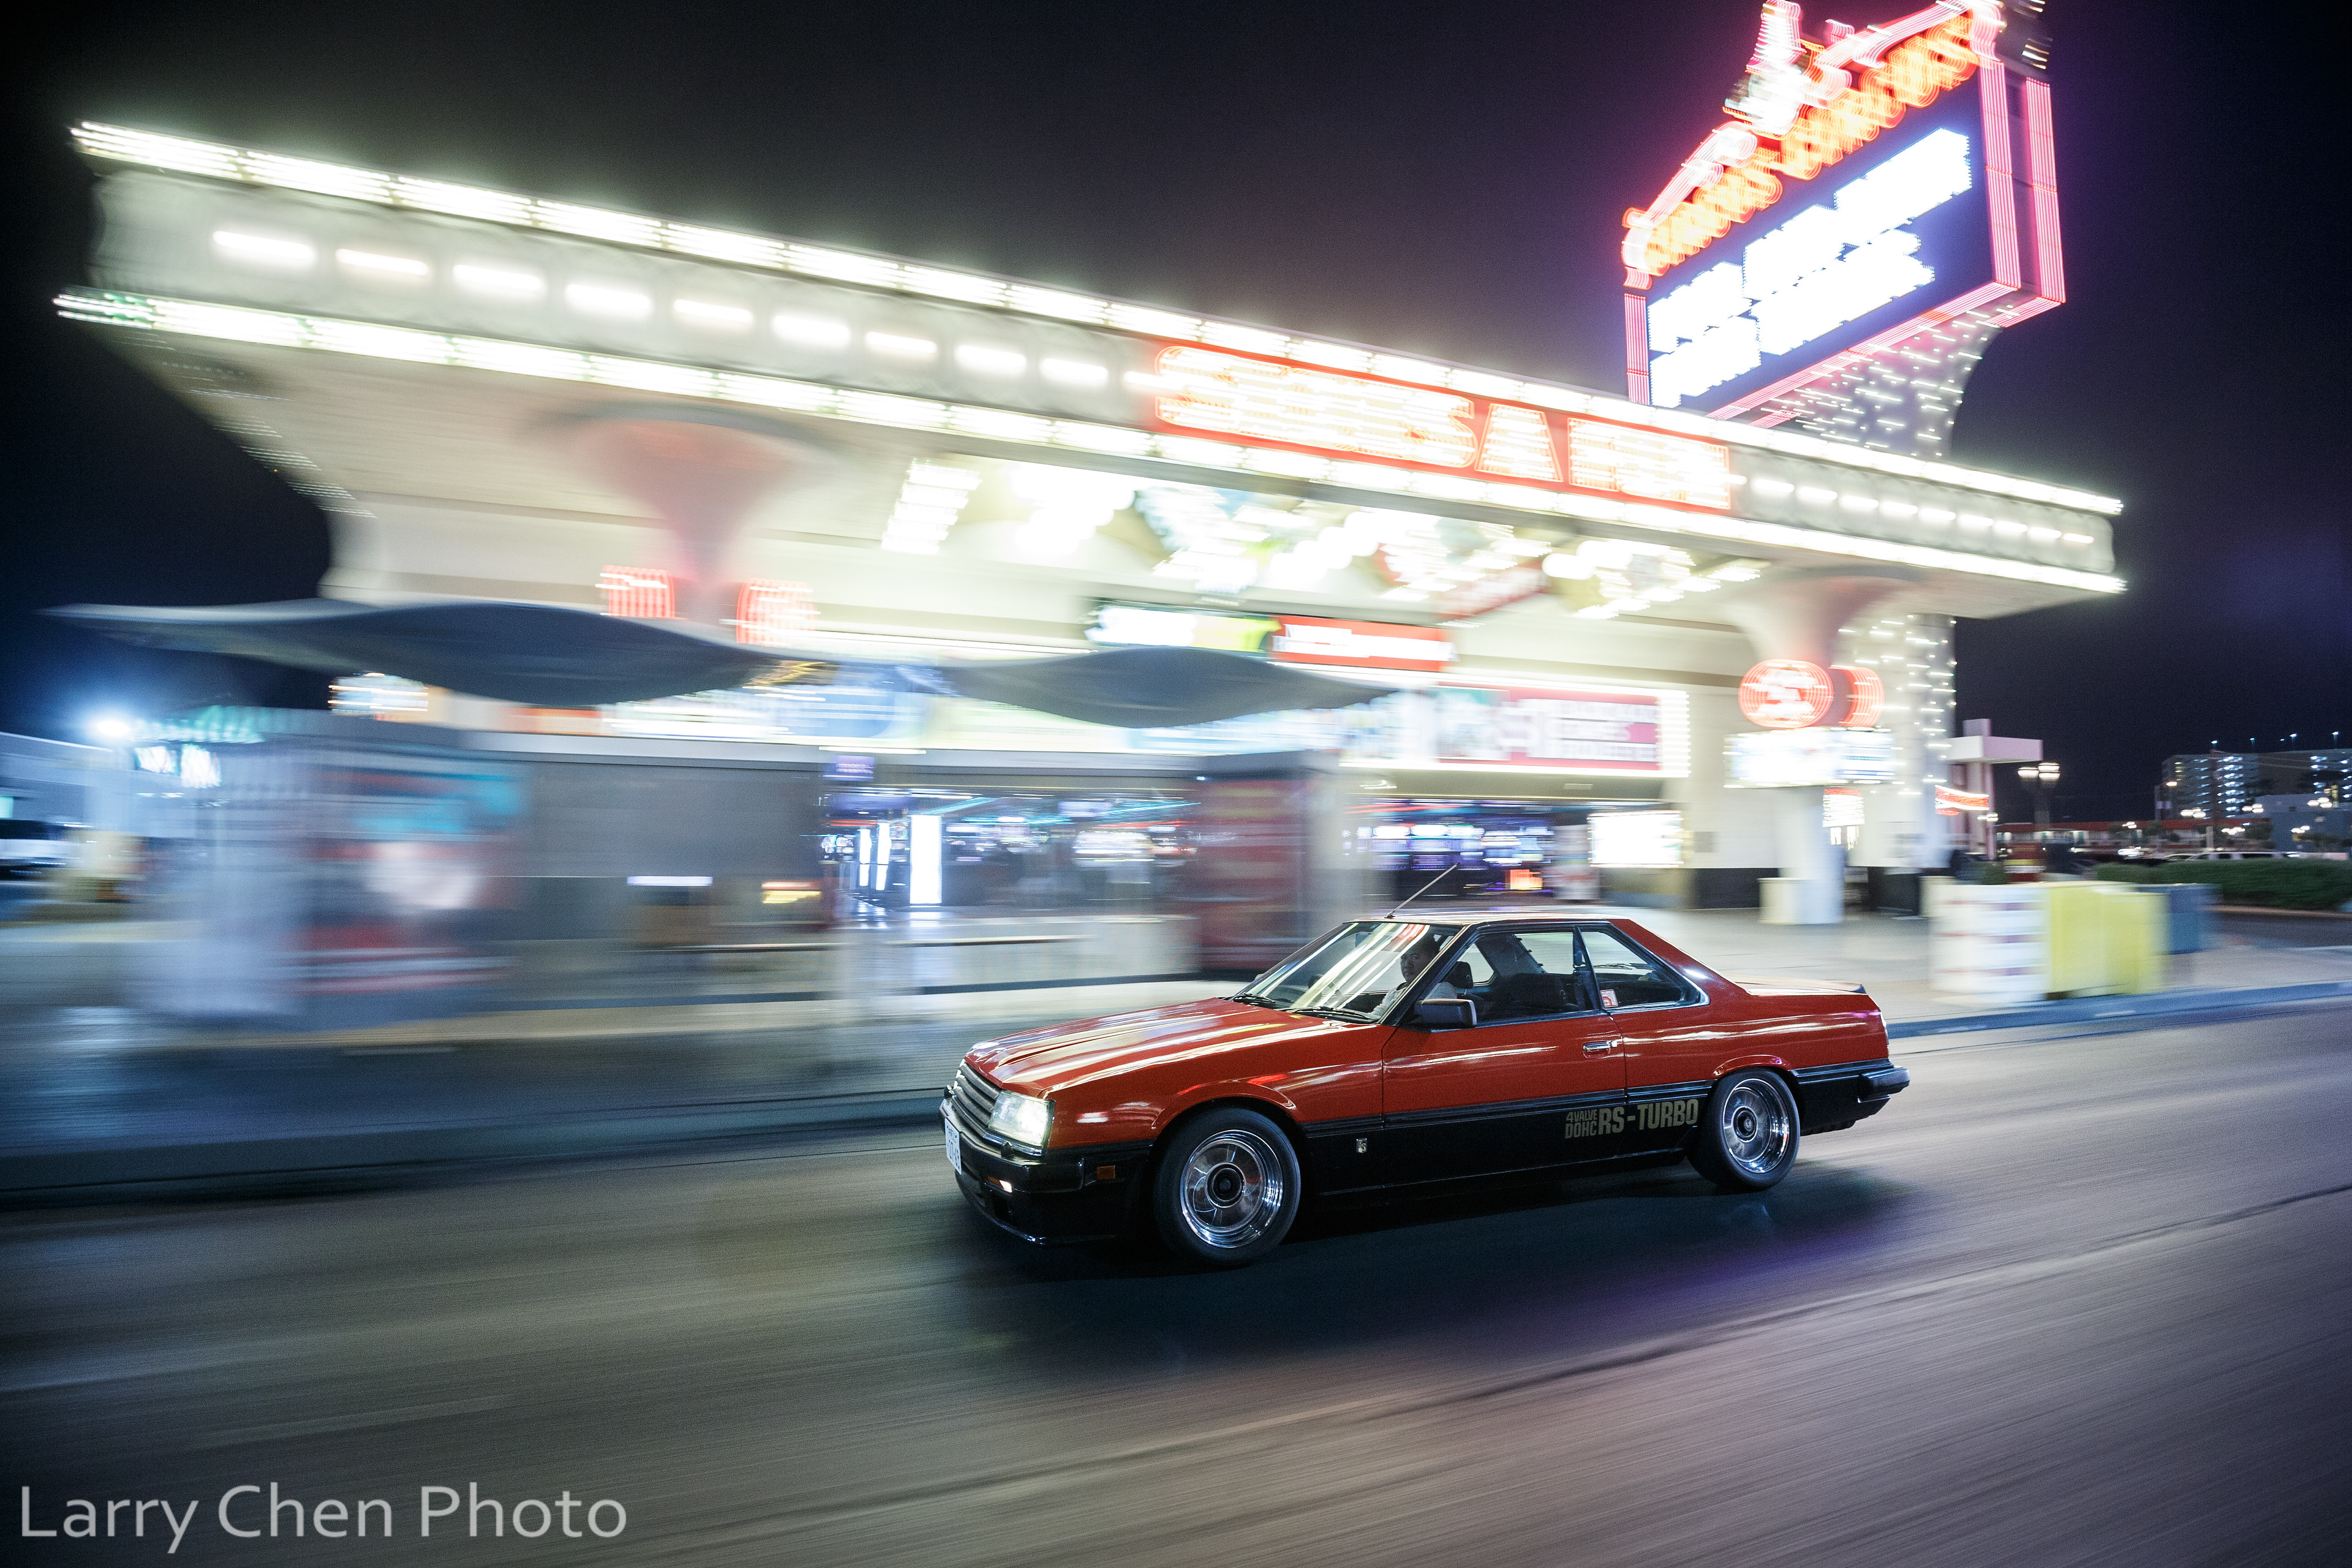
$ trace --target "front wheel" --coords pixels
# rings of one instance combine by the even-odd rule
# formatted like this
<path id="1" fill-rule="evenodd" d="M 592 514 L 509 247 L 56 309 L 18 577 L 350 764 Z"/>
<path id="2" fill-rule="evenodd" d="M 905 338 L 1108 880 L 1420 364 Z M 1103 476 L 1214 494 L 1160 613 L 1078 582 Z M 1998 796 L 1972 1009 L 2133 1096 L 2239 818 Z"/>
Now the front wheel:
<path id="1" fill-rule="evenodd" d="M 1731 1073 L 1717 1083 L 1706 1103 L 1689 1156 L 1692 1166 L 1723 1190 L 1738 1192 L 1763 1190 L 1779 1183 L 1794 1164 L 1800 1138 L 1798 1110 L 1789 1088 L 1777 1075 L 1761 1069 Z"/>
<path id="2" fill-rule="evenodd" d="M 1160 1156 L 1152 1188 L 1154 1215 L 1161 1237 L 1177 1254 L 1216 1267 L 1238 1267 L 1257 1261 L 1280 1244 L 1298 1213 L 1302 1184 L 1299 1163 L 1286 1135 L 1266 1117 L 1236 1107 L 1211 1110 L 1181 1128 Z"/>

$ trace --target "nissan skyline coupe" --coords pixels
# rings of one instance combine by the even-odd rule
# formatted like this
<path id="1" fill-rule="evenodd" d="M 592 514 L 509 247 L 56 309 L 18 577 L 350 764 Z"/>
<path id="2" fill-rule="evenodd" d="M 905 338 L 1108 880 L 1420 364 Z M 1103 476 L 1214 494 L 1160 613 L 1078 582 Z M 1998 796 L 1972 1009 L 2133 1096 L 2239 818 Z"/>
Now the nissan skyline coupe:
<path id="1" fill-rule="evenodd" d="M 1777 1184 L 1793 1166 L 1801 1136 L 1839 1131 L 1879 1111 L 1910 1078 L 1891 1061 L 1881 1012 L 1859 985 L 1809 980 L 1731 980 L 1624 919 L 1418 916 L 1348 922 L 1295 952 L 1230 996 L 1118 1014 L 982 1041 L 966 1052 L 942 1103 L 947 1157 L 964 1197 L 986 1219 L 1032 1243 L 1107 1240 L 1150 1224 L 1176 1254 L 1215 1268 L 1252 1264 L 1279 1247 L 1307 1200 L 1478 1179 L 1542 1180 L 1686 1161 L 1722 1190 L 1752 1193 Z"/>

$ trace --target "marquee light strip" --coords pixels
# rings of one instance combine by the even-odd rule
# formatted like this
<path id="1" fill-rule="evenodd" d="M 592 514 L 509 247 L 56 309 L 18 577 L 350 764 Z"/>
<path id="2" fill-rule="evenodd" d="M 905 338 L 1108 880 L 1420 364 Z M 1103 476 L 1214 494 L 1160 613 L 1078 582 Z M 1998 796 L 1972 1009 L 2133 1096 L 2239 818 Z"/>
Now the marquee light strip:
<path id="1" fill-rule="evenodd" d="M 760 375 L 371 323 L 110 291 L 72 290 L 56 297 L 60 313 L 69 320 L 221 341 L 311 350 L 646 391 L 882 426 L 1132 458 L 1150 458 L 1243 474 L 1267 474 L 1356 489 L 1399 493 L 1695 536 L 1761 543 L 2105 593 L 2121 592 L 2124 582 L 2109 575 L 1850 535 L 1411 469 L 1358 459 L 1321 458 L 1300 453 Z"/>
<path id="2" fill-rule="evenodd" d="M 1847 446 L 1795 432 L 1713 419 L 1585 391 L 1150 307 L 874 254 L 816 247 L 777 237 L 677 224 L 630 214 L 287 156 L 86 121 L 71 132 L 87 156 L 232 182 L 312 193 L 396 208 L 445 214 L 1092 325 L 1166 341 L 1193 342 L 1574 413 L 1582 413 L 1848 467 L 1858 467 L 2111 516 L 2122 510 L 2121 500 L 2042 482 Z"/>

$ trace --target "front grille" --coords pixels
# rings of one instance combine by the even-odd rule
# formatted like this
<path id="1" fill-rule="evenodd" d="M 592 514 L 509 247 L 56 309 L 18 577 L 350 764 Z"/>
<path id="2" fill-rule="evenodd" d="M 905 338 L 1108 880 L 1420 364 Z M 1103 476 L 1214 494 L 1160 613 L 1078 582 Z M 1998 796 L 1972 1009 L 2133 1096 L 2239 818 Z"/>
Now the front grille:
<path id="1" fill-rule="evenodd" d="M 988 1130 L 989 1118 L 1003 1091 L 965 1065 L 960 1064 L 952 1079 L 948 1097 L 959 1121 L 968 1134 L 985 1138 L 990 1143 L 998 1141 Z"/>

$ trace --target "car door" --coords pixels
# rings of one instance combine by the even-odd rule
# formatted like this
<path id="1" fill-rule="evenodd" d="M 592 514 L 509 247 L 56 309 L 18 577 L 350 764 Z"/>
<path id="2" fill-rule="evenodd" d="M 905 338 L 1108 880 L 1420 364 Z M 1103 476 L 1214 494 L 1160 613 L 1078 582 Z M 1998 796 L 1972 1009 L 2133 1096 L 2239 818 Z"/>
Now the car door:
<path id="1" fill-rule="evenodd" d="M 1621 1150 L 1624 1126 L 1624 1068 L 1614 1030 L 1580 976 L 1573 927 L 1482 928 L 1447 956 L 1434 983 L 1471 1000 L 1479 1011 L 1475 1027 L 1427 1029 L 1408 1010 L 1388 1037 L 1382 1080 L 1384 1174 L 1391 1182 L 1431 1180 L 1547 1167 L 1609 1157 Z"/>
<path id="2" fill-rule="evenodd" d="M 1706 1097 L 1711 1092 L 1713 1063 L 1725 1052 L 1722 1030 L 1704 991 L 1613 923 L 1601 922 L 1580 927 L 1582 959 L 1591 986 L 1615 1036 L 1625 1071 L 1628 1101 L 1622 1147 L 1630 1154 L 1680 1148 L 1699 1121 Z"/>

